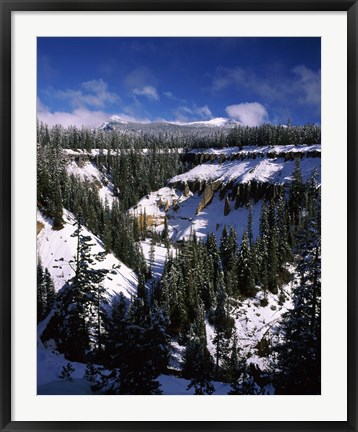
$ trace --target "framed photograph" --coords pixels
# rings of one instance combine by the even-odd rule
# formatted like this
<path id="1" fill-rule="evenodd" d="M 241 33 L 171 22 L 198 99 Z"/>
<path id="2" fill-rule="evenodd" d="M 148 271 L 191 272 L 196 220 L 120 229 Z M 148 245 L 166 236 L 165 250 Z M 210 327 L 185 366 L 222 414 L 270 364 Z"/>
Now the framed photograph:
<path id="1" fill-rule="evenodd" d="M 160 2 L 1 1 L 1 95 L 1 176 L 1 430 L 342 430 L 357 431 L 357 309 L 356 280 L 357 6 L 356 1 L 301 1 Z"/>

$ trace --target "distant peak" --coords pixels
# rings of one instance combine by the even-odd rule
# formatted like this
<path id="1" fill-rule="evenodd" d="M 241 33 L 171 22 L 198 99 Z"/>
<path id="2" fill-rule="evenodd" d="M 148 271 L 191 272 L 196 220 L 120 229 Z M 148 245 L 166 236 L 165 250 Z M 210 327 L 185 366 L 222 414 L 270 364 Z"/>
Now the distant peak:
<path id="1" fill-rule="evenodd" d="M 199 120 L 187 122 L 182 121 L 181 123 L 180 121 L 174 122 L 169 122 L 167 123 L 174 124 L 175 124 L 183 126 L 187 126 L 210 127 L 233 127 L 241 124 L 241 123 L 235 120 L 227 118 L 221 117 L 216 117 L 218 118 L 214 118 L 207 120 Z"/>
<path id="2" fill-rule="evenodd" d="M 101 124 L 100 129 L 108 131 L 123 127 L 133 127 L 146 125 L 146 127 L 153 128 L 163 125 L 172 125 L 194 127 L 207 127 L 218 128 L 223 127 L 227 128 L 234 127 L 241 124 L 237 121 L 232 119 L 221 117 L 213 118 L 208 120 L 186 121 L 165 121 L 165 120 L 149 122 L 150 121 L 136 121 L 129 119 L 127 119 L 117 115 L 113 115 L 106 121 Z"/>
<path id="3" fill-rule="evenodd" d="M 119 123 L 127 124 L 128 122 L 128 121 L 117 115 L 114 115 L 110 117 L 110 121 L 114 122 Z"/>

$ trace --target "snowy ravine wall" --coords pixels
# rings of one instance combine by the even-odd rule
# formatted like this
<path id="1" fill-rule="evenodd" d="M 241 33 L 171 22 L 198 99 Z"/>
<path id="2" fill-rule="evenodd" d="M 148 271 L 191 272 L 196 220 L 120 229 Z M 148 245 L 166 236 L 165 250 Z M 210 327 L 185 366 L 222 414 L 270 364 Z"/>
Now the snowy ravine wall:
<path id="1" fill-rule="evenodd" d="M 173 242 L 188 238 L 194 230 L 198 237 L 203 239 L 212 231 L 219 241 L 224 225 L 235 227 L 239 242 L 248 226 L 249 202 L 252 206 L 252 230 L 254 238 L 258 234 L 260 210 L 264 199 L 275 196 L 291 182 L 298 160 L 304 182 L 316 171 L 318 184 L 320 181 L 320 146 L 304 146 L 256 147 L 196 150 L 185 154 L 183 158 L 194 158 L 190 165 L 195 167 L 168 180 L 167 186 L 144 196 L 129 212 L 139 218 L 148 217 L 147 236 L 141 243 L 148 265 L 152 265 L 153 275 L 159 279 L 162 275 L 168 249 L 175 251 L 178 245 L 152 244 L 151 230 L 162 231 L 167 225 L 169 236 Z M 289 280 L 281 286 L 278 294 L 261 290 L 251 297 L 230 299 L 230 318 L 234 320 L 234 327 L 238 336 L 238 349 L 247 366 L 257 373 L 256 383 L 261 385 L 260 394 L 275 393 L 271 377 L 267 375 L 271 368 L 272 354 L 266 349 L 279 342 L 279 332 L 282 315 L 292 308 L 292 293 L 299 276 L 294 265 L 284 267 Z M 72 236 L 76 229 L 76 218 L 69 211 L 63 210 L 64 227 L 53 230 L 52 221 L 39 212 L 37 218 L 38 255 L 42 265 L 49 270 L 57 292 L 75 273 L 69 264 L 76 252 L 76 238 Z M 92 394 L 90 384 L 85 378 L 86 365 L 72 360 L 73 374 L 71 380 L 60 379 L 61 372 L 68 362 L 62 353 L 57 353 L 49 338 L 44 346 L 41 336 L 51 318 L 51 314 L 38 325 L 38 394 Z M 83 234 L 91 237 L 94 253 L 104 253 L 104 260 L 96 265 L 109 270 L 104 283 L 110 301 L 122 292 L 129 299 L 137 293 L 138 276 L 112 254 L 105 254 L 101 240 L 84 227 Z M 117 199 L 112 180 L 96 155 L 80 157 L 68 154 L 66 172 L 75 176 L 87 186 L 92 183 L 97 187 L 102 200 L 115 205 Z M 184 361 L 185 347 L 174 336 L 170 343 L 170 359 L 167 372 L 173 375 L 161 374 L 158 378 L 163 394 L 193 394 L 193 389 L 188 387 L 189 381 L 181 373 Z M 207 315 L 204 322 L 208 349 L 214 359 L 216 354 L 215 327 Z M 216 394 L 227 394 L 230 389 L 228 382 L 214 382 Z M 151 246 L 153 246 L 153 263 L 151 256 Z"/>
<path id="2" fill-rule="evenodd" d="M 259 216 L 263 199 L 269 199 L 280 193 L 285 186 L 291 182 L 297 159 L 299 160 L 303 179 L 305 182 L 316 169 L 319 184 L 320 183 L 321 145 L 288 145 L 257 147 L 231 147 L 219 149 L 210 148 L 196 149 L 186 153 L 181 148 L 179 152 L 181 160 L 193 169 L 168 179 L 166 186 L 145 196 L 129 210 L 131 214 L 143 220 L 144 213 L 148 221 L 148 229 L 154 228 L 159 234 L 164 228 L 164 220 L 167 216 L 169 236 L 175 242 L 189 237 L 191 232 L 195 231 L 199 237 L 206 237 L 208 232 L 214 232 L 219 239 L 224 225 L 236 227 L 239 240 L 247 226 L 248 203 L 252 203 L 253 227 L 254 235 L 257 234 Z M 110 207 L 118 192 L 111 179 L 104 169 L 107 159 L 117 157 L 113 150 L 109 155 L 106 150 L 78 151 L 66 149 L 64 153 L 67 160 L 67 172 L 74 175 L 82 181 L 95 185 L 103 202 L 107 200 Z"/>
<path id="3" fill-rule="evenodd" d="M 48 269 L 53 280 L 56 292 L 60 290 L 68 280 L 74 276 L 74 265 L 69 263 L 76 256 L 77 238 L 72 236 L 76 229 L 77 221 L 73 214 L 64 209 L 63 215 L 64 227 L 59 230 L 52 230 L 52 220 L 45 217 L 41 212 L 37 211 L 37 249 L 38 257 L 43 267 Z M 109 270 L 103 284 L 107 291 L 109 300 L 116 297 L 117 294 L 121 293 L 128 298 L 136 294 L 138 281 L 135 273 L 112 254 L 108 252 L 105 256 L 104 260 L 96 264 L 97 267 Z M 105 253 L 101 240 L 83 226 L 83 233 L 91 238 L 92 250 L 93 253 Z"/>
<path id="4" fill-rule="evenodd" d="M 310 146 L 283 146 L 230 148 L 194 150 L 186 155 L 196 166 L 187 172 L 176 176 L 168 181 L 167 186 L 149 194 L 130 210 L 132 214 L 141 217 L 145 214 L 156 231 L 161 232 L 164 228 L 164 221 L 166 216 L 170 238 L 175 241 L 189 238 L 191 232 L 195 231 L 198 237 L 206 237 L 207 233 L 214 232 L 219 239 L 223 226 L 235 226 L 239 240 L 247 227 L 248 203 L 252 203 L 253 235 L 257 235 L 259 218 L 262 201 L 278 195 L 292 180 L 294 170 L 299 162 L 303 181 L 306 182 L 315 171 L 317 175 L 317 182 L 321 183 L 321 145 Z"/>

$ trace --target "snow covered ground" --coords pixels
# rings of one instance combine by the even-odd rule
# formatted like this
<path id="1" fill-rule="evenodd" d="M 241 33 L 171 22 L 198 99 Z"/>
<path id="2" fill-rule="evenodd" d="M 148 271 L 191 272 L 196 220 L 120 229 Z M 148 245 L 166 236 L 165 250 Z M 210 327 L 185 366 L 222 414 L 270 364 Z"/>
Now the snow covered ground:
<path id="1" fill-rule="evenodd" d="M 218 149 L 216 148 L 200 148 L 191 150 L 190 153 L 195 154 L 221 155 L 230 156 L 239 154 L 244 155 L 253 154 L 260 154 L 267 155 L 267 153 L 274 153 L 272 152 L 281 153 L 285 152 L 304 153 L 314 151 L 321 152 L 321 147 L 320 143 L 315 145 L 293 145 L 259 146 L 246 146 L 241 148 L 237 147 L 230 147 Z"/>
<path id="2" fill-rule="evenodd" d="M 106 198 L 110 207 L 115 199 L 114 192 L 114 186 L 109 177 L 103 174 L 98 168 L 95 164 L 89 161 L 83 162 L 79 165 L 74 161 L 70 161 L 66 167 L 68 175 L 73 174 L 83 182 L 87 181 L 87 182 L 95 184 L 98 190 L 99 195 L 104 203 Z"/>
<path id="3" fill-rule="evenodd" d="M 224 213 L 225 200 L 220 200 L 218 193 L 215 194 L 211 203 L 196 215 L 196 211 L 203 196 L 196 193 L 185 197 L 181 191 L 173 188 L 165 187 L 142 198 L 138 204 L 129 211 L 134 215 L 139 215 L 145 212 L 147 216 L 154 216 L 155 229 L 159 234 L 164 228 L 164 219 L 167 214 L 169 236 L 173 242 L 189 238 L 192 232 L 196 233 L 198 238 L 205 239 L 208 233 L 214 233 L 219 241 L 224 226 L 232 226 L 236 228 L 239 240 L 241 240 L 243 233 L 247 228 L 248 208 L 242 207 L 235 209 L 235 202 L 231 202 L 231 211 L 226 217 Z M 253 226 L 253 234 L 255 238 L 258 234 L 259 220 L 262 202 L 260 201 L 252 206 Z M 169 202 L 169 210 L 165 213 L 165 205 L 160 205 L 159 199 L 163 202 Z M 173 208 L 174 203 L 178 205 Z"/>
<path id="4" fill-rule="evenodd" d="M 54 283 L 56 292 L 62 288 L 65 283 L 74 276 L 74 270 L 69 263 L 76 256 L 77 241 L 76 237 L 70 237 L 76 229 L 76 220 L 73 214 L 64 209 L 63 217 L 64 221 L 64 228 L 60 230 L 52 230 L 52 221 L 48 218 L 44 217 L 38 210 L 37 215 L 37 219 L 43 226 L 37 237 L 37 253 L 43 267 L 46 267 L 50 273 Z M 102 285 L 106 288 L 110 298 L 114 297 L 121 291 L 128 299 L 136 293 L 136 288 L 138 283 L 136 274 L 112 254 L 106 254 L 104 260 L 96 264 L 94 267 L 108 269 L 109 271 Z M 93 246 L 91 252 L 97 254 L 104 251 L 103 245 L 100 239 L 83 227 L 83 234 L 91 237 Z"/>
<path id="5" fill-rule="evenodd" d="M 203 196 L 192 192 L 185 194 L 173 186 L 180 182 L 197 181 L 229 183 L 245 183 L 252 180 L 274 183 L 289 183 L 296 165 L 294 161 L 286 161 L 282 158 L 272 159 L 260 157 L 255 159 L 235 160 L 222 162 L 216 161 L 204 163 L 183 174 L 173 177 L 166 186 L 142 198 L 139 203 L 130 210 L 131 214 L 139 216 L 145 212 L 147 216 L 153 216 L 155 230 L 160 233 L 164 227 L 164 218 L 167 217 L 169 236 L 174 241 L 188 238 L 194 230 L 199 238 L 205 238 L 209 232 L 215 233 L 219 242 L 224 225 L 236 227 L 238 242 L 247 228 L 248 210 L 245 206 L 235 209 L 235 201 L 230 201 L 231 209 L 228 215 L 224 215 L 225 199 L 220 200 L 218 191 L 215 193 L 211 202 L 197 214 L 197 210 Z M 248 362 L 259 366 L 262 371 L 267 368 L 269 360 L 265 351 L 265 340 L 274 342 L 277 338 L 277 326 L 283 313 L 291 307 L 292 286 L 288 284 L 281 289 L 286 299 L 280 304 L 279 295 L 267 294 L 267 304 L 262 303 L 263 293 L 259 292 L 256 296 L 237 303 L 233 313 L 241 356 L 248 357 Z M 72 213 L 64 210 L 64 228 L 57 231 L 52 229 L 52 222 L 38 211 L 37 217 L 38 225 L 38 255 L 43 266 L 49 269 L 57 292 L 75 274 L 69 263 L 75 256 L 77 244 L 76 238 L 71 236 L 76 229 L 76 220 Z M 92 394 L 89 383 L 84 379 L 86 364 L 71 362 L 74 369 L 72 381 L 60 379 L 59 375 L 68 362 L 63 355 L 44 347 L 38 335 L 38 394 Z M 121 292 L 128 298 L 136 293 L 138 279 L 133 271 L 122 263 L 112 254 L 106 254 L 104 261 L 96 265 L 101 268 L 107 268 L 109 272 L 104 282 L 110 300 Z M 96 165 L 90 162 L 78 164 L 72 160 L 67 169 L 83 181 L 95 183 L 99 189 L 100 196 L 111 204 L 114 198 L 113 187 L 108 178 L 102 174 Z M 239 152 L 256 153 L 279 151 L 320 151 L 320 146 L 280 146 L 278 147 L 247 147 L 242 150 L 238 148 L 193 150 L 193 153 L 199 153 L 231 156 Z M 159 379 L 163 393 L 177 395 L 193 394 L 194 390 L 187 391 L 189 381 L 173 376 L 161 375 Z M 163 245 L 155 245 L 153 275 L 157 279 L 162 275 L 167 251 Z M 307 181 L 314 168 L 318 169 L 320 183 L 320 158 L 302 158 L 301 163 L 302 178 Z M 173 340 L 170 367 L 179 370 L 184 348 Z M 253 236 L 257 237 L 262 200 L 252 206 L 253 228 Z M 104 252 L 102 241 L 83 227 L 83 234 L 91 236 L 94 245 L 92 253 Z M 212 341 L 214 333 L 213 327 L 207 322 L 206 328 L 209 349 L 214 355 L 215 351 Z M 149 265 L 150 239 L 146 239 L 140 243 L 145 257 Z M 229 385 L 221 383 L 213 383 L 217 394 L 226 394 L 230 389 Z M 38 334 L 40 336 L 50 316 L 38 325 Z"/>
<path id="6" fill-rule="evenodd" d="M 154 218 L 153 224 L 157 232 L 161 232 L 164 227 L 164 219 L 167 214 L 169 235 L 172 241 L 176 241 L 188 238 L 194 230 L 199 238 L 205 238 L 208 233 L 215 233 L 219 240 L 224 226 L 232 226 L 236 228 L 239 241 L 247 227 L 248 208 L 244 207 L 235 208 L 235 201 L 230 201 L 230 214 L 224 215 L 225 199 L 219 200 L 219 192 L 215 192 L 212 201 L 199 212 L 197 210 L 199 205 L 202 200 L 203 194 L 189 192 L 185 194 L 175 186 L 187 184 L 189 182 L 206 182 L 206 184 L 217 182 L 223 185 L 245 183 L 252 181 L 274 184 L 286 184 L 291 182 L 296 165 L 294 160 L 286 160 L 282 158 L 261 158 L 226 161 L 221 163 L 217 160 L 200 164 L 187 172 L 170 179 L 167 186 L 149 194 L 141 199 L 129 212 L 135 216 L 145 214 Z M 321 145 L 312 146 L 283 146 L 261 147 L 246 147 L 241 152 L 237 147 L 224 149 L 205 149 L 205 154 L 222 154 L 266 152 L 278 151 L 283 152 L 293 152 L 320 151 Z M 317 169 L 317 182 L 321 182 L 321 159 L 317 157 L 303 157 L 301 161 L 301 170 L 303 181 L 307 181 L 315 169 Z M 253 218 L 253 235 L 257 235 L 259 218 L 262 202 L 258 201 L 252 208 Z M 191 152 L 199 153 L 204 150 L 197 149 Z"/>
<path id="7" fill-rule="evenodd" d="M 104 156 L 108 155 L 113 156 L 115 156 L 122 153 L 120 149 L 113 150 L 101 149 L 93 149 L 89 150 L 79 149 L 63 149 L 63 151 L 64 155 L 71 156 L 81 156 L 94 157 L 103 155 Z M 168 148 L 169 149 L 162 150 L 159 152 L 172 153 L 170 152 L 177 153 L 183 153 L 185 149 L 181 148 L 176 148 L 172 149 Z M 140 150 L 142 154 L 146 154 L 148 153 L 148 149 L 144 148 Z"/>
<path id="8" fill-rule="evenodd" d="M 47 318 L 38 325 L 37 352 L 37 395 L 92 395 L 91 385 L 85 378 L 86 364 L 75 362 L 70 362 L 65 359 L 63 355 L 49 349 L 44 346 L 40 337 L 51 316 L 51 313 Z M 163 395 L 194 395 L 194 389 L 187 390 L 190 381 L 170 375 L 161 375 L 158 377 Z M 219 395 L 226 395 L 230 390 L 230 385 L 219 382 L 214 382 L 215 391 L 214 394 Z M 59 378 L 63 369 L 69 362 L 74 370 L 71 374 L 71 380 Z"/>
<path id="9" fill-rule="evenodd" d="M 285 161 L 284 158 L 271 159 L 265 158 L 258 158 L 256 159 L 236 160 L 221 162 L 215 161 L 211 163 L 209 162 L 199 165 L 187 172 L 174 177 L 169 181 L 169 185 L 174 185 L 177 183 L 185 183 L 189 181 L 206 181 L 207 183 L 216 181 L 225 184 L 232 182 L 236 184 L 241 183 L 247 183 L 253 180 L 258 182 L 283 183 L 289 183 L 292 179 L 292 175 L 295 168 L 295 161 L 291 160 Z M 310 176 L 315 167 L 320 168 L 321 158 L 303 158 L 301 161 L 301 169 L 303 180 L 306 181 Z M 320 183 L 320 169 L 317 176 Z"/>
<path id="10" fill-rule="evenodd" d="M 152 269 L 153 277 L 157 279 L 161 277 L 163 273 L 166 257 L 168 253 L 167 248 L 163 245 L 154 245 L 154 263 Z M 145 240 L 140 242 L 143 252 L 145 259 L 149 268 L 150 264 L 150 239 L 148 238 Z M 171 247 L 170 250 L 175 257 L 175 248 Z"/>
<path id="11" fill-rule="evenodd" d="M 264 351 L 264 340 L 268 341 L 270 348 L 274 344 L 278 342 L 278 332 L 279 324 L 283 314 L 292 308 L 292 285 L 290 283 L 281 288 L 281 292 L 276 295 L 268 292 L 266 297 L 267 303 L 261 303 L 264 298 L 264 293 L 260 290 L 256 296 L 237 303 L 237 305 L 234 309 L 232 315 L 235 320 L 235 328 L 238 339 L 238 348 L 241 356 L 248 359 L 246 364 L 252 364 L 257 365 L 263 372 L 269 367 L 269 353 Z M 206 327 L 208 343 L 208 347 L 212 354 L 215 355 L 215 347 L 212 343 L 214 335 L 214 328 L 206 321 Z M 281 304 L 279 300 L 280 293 L 285 299 Z M 262 345 L 260 346 L 260 340 Z"/>

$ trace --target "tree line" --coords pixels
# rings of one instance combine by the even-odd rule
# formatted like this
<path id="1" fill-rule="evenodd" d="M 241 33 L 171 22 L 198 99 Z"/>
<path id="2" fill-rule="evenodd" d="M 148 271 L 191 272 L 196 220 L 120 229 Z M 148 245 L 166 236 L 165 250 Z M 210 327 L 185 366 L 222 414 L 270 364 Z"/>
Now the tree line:
<path id="1" fill-rule="evenodd" d="M 167 125 L 164 129 L 157 125 L 142 125 L 136 129 L 130 128 L 105 130 L 98 128 L 79 128 L 72 126 L 65 128 L 57 124 L 50 128 L 45 124 L 38 122 L 37 129 L 37 140 L 42 145 L 48 143 L 55 135 L 58 144 L 63 148 L 89 151 L 93 149 L 102 149 L 108 151 L 115 150 L 133 149 L 137 151 L 156 148 L 165 149 L 174 149 L 179 148 L 185 151 L 195 148 L 204 148 L 215 147 L 220 148 L 234 146 L 252 146 L 317 144 L 321 143 L 321 127 L 315 124 L 293 125 L 288 121 L 287 125 L 279 125 L 265 124 L 258 126 L 245 126 L 239 125 L 229 128 L 191 127 L 185 126 Z"/>

